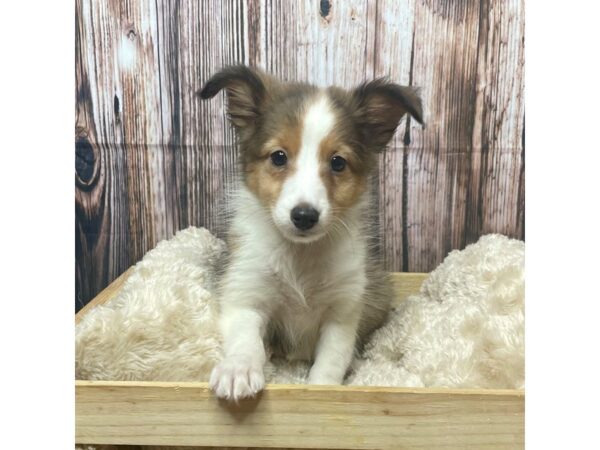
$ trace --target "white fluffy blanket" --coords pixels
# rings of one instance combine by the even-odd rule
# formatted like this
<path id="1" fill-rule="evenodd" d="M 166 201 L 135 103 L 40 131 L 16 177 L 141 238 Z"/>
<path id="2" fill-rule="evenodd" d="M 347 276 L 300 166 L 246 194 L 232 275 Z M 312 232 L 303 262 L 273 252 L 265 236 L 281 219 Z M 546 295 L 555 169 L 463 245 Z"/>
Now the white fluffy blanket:
<path id="1" fill-rule="evenodd" d="M 524 381 L 524 243 L 498 235 L 488 235 L 461 251 L 453 251 L 425 282 L 419 294 L 411 297 L 391 313 L 388 322 L 373 334 L 360 358 L 355 360 L 346 383 L 357 385 L 493 388 L 523 388 Z M 225 244 L 204 229 L 190 228 L 177 233 L 174 238 L 160 243 L 139 262 L 118 296 L 108 303 L 89 312 L 76 327 L 76 379 L 123 380 L 206 381 L 213 366 L 221 356 L 220 338 L 215 325 L 217 310 L 212 292 L 216 266 L 226 251 Z M 309 363 L 271 360 L 266 369 L 267 382 L 284 383 L 304 383 L 308 373 Z"/>

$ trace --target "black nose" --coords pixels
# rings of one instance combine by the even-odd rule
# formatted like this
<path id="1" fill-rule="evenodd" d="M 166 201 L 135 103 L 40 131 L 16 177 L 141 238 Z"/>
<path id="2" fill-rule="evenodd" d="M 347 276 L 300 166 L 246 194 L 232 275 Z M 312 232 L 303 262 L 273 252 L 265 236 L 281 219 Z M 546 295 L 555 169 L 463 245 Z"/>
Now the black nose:
<path id="1" fill-rule="evenodd" d="M 311 206 L 305 205 L 300 205 L 293 208 L 291 212 L 291 219 L 294 224 L 298 229 L 303 230 L 307 230 L 311 228 L 318 222 L 319 216 L 319 212 Z"/>

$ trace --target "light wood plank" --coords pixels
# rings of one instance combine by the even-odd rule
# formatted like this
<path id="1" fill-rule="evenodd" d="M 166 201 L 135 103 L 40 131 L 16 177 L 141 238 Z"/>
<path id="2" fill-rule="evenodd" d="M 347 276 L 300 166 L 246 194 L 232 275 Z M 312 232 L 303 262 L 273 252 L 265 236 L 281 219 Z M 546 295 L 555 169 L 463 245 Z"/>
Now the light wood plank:
<path id="1" fill-rule="evenodd" d="M 266 25 L 259 28 L 260 34 L 252 35 L 259 41 L 253 44 L 260 47 L 253 51 L 251 63 L 259 64 L 269 71 L 285 80 L 294 81 L 307 81 L 322 86 L 334 84 L 348 88 L 353 87 L 372 75 L 372 63 L 373 53 L 367 49 L 368 39 L 369 17 L 375 3 L 358 0 L 349 0 L 341 2 L 303 0 L 291 2 L 263 1 L 258 2 L 260 13 Z"/>
<path id="2" fill-rule="evenodd" d="M 205 383 L 113 382 L 78 381 L 76 385 L 76 442 L 81 443 L 153 445 L 240 446 L 309 448 L 388 449 L 426 449 L 441 448 L 514 449 L 523 447 L 524 417 L 524 395 L 523 391 L 503 390 L 416 389 L 364 387 L 269 385 L 258 398 L 240 402 L 238 406 L 219 401 L 213 396 Z"/>
<path id="3" fill-rule="evenodd" d="M 396 296 L 394 302 L 397 305 L 407 299 L 411 295 L 419 293 L 421 286 L 429 274 L 425 273 L 406 273 L 396 272 L 391 274 L 392 282 L 393 283 Z"/>

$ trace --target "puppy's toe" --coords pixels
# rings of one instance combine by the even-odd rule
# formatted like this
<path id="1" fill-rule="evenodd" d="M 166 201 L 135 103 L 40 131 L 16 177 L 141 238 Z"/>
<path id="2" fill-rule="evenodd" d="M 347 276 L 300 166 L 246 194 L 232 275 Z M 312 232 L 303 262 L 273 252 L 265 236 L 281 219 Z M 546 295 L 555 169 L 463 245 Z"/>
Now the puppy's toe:
<path id="1" fill-rule="evenodd" d="M 264 389 L 265 383 L 264 374 L 262 370 L 251 370 L 249 373 L 249 382 L 250 388 L 255 394 Z"/>
<path id="2" fill-rule="evenodd" d="M 241 399 L 255 396 L 255 394 L 264 388 L 264 374 L 261 366 L 248 359 L 242 358 L 227 358 L 215 367 L 211 373 L 210 382 L 210 386 L 217 397 L 229 400 L 237 401 Z"/>

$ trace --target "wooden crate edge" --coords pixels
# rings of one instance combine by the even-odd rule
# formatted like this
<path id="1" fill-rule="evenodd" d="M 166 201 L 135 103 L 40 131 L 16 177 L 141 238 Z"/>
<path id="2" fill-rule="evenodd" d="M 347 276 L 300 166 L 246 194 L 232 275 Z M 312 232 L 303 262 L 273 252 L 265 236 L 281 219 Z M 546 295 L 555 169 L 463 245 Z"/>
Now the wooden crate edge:
<path id="1" fill-rule="evenodd" d="M 237 405 L 217 400 L 211 394 L 206 383 L 142 382 L 105 382 L 81 381 L 76 383 L 76 441 L 80 443 L 142 445 L 239 446 L 273 448 L 346 448 L 351 449 L 433 447 L 443 445 L 447 448 L 461 448 L 474 445 L 478 448 L 522 448 L 524 429 L 524 392 L 519 390 L 502 390 L 426 389 L 338 386 L 269 385 L 258 398 L 241 402 Z"/>

